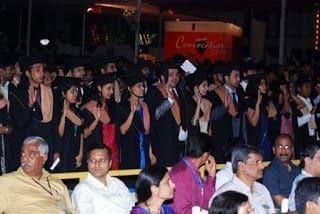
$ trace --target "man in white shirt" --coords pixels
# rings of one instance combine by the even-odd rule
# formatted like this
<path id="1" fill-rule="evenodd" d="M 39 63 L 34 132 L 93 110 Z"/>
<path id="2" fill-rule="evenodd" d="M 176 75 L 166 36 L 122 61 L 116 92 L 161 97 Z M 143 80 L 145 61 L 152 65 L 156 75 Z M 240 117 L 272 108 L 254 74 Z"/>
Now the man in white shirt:
<path id="1" fill-rule="evenodd" d="M 99 145 L 89 151 L 87 163 L 89 172 L 87 178 L 79 183 L 75 188 L 72 194 L 72 201 L 76 209 L 76 212 L 85 214 L 90 213 L 94 214 L 103 213 L 126 214 L 130 212 L 135 203 L 132 193 L 131 195 L 124 183 L 117 178 L 107 175 L 112 163 L 111 156 L 111 150 L 103 145 Z"/>
<path id="2" fill-rule="evenodd" d="M 225 160 L 227 160 L 227 161 L 223 169 L 219 170 L 216 175 L 216 184 L 215 186 L 217 191 L 221 186 L 222 186 L 231 180 L 233 180 L 232 179 L 234 175 L 232 168 L 231 157 L 232 151 L 238 146 L 245 144 L 244 140 L 241 138 L 231 138 L 224 144 L 223 148 Z"/>
<path id="3" fill-rule="evenodd" d="M 289 210 L 292 211 L 296 211 L 295 195 L 295 191 L 298 183 L 303 179 L 307 177 L 320 177 L 320 144 L 314 143 L 314 144 L 307 146 L 301 155 L 301 164 L 302 171 L 301 169 L 301 174 L 297 176 L 293 182 L 291 192 L 289 198 Z"/>
<path id="4" fill-rule="evenodd" d="M 230 181 L 217 190 L 211 199 L 208 205 L 210 205 L 213 198 L 219 194 L 227 191 L 232 190 L 243 193 L 248 196 L 251 206 L 255 213 L 264 214 L 269 213 L 274 211 L 274 205 L 270 194 L 266 187 L 255 181 L 262 178 L 264 169 L 263 162 L 262 154 L 260 150 L 252 146 L 248 145 L 242 145 L 234 149 L 232 153 L 232 167 L 235 174 L 231 181 Z"/>

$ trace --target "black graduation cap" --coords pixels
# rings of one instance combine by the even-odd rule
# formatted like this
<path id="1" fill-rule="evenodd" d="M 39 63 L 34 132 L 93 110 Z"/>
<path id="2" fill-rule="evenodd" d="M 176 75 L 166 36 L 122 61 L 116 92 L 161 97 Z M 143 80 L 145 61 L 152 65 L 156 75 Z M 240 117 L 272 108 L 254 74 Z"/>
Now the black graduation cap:
<path id="1" fill-rule="evenodd" d="M 134 69 L 130 71 L 126 71 L 123 73 L 121 78 L 125 83 L 127 85 L 130 87 L 133 86 L 138 83 L 146 81 L 145 80 L 145 78 L 141 71 L 139 70 L 137 66 L 136 65 Z"/>
<path id="2" fill-rule="evenodd" d="M 299 76 L 299 78 L 296 84 L 297 87 L 301 87 L 303 84 L 308 83 L 312 83 L 312 81 L 310 77 L 308 75 L 301 73 Z"/>
<path id="3" fill-rule="evenodd" d="M 81 67 L 81 66 L 85 67 L 89 64 L 89 60 L 84 58 L 78 57 L 80 58 L 73 58 L 69 59 L 67 63 L 69 71 L 70 70 L 71 70 L 77 67 Z"/>
<path id="4" fill-rule="evenodd" d="M 207 75 L 205 70 L 203 69 L 199 69 L 197 70 L 193 73 L 188 75 L 186 79 L 186 84 L 191 88 L 195 86 L 196 86 L 200 85 L 203 81 L 207 80 Z"/>
<path id="5" fill-rule="evenodd" d="M 96 82 L 96 84 L 101 86 L 105 85 L 109 83 L 113 83 L 115 81 L 116 77 L 115 73 L 109 73 L 107 74 L 106 74 L 98 76 L 95 82 Z"/>
<path id="6" fill-rule="evenodd" d="M 22 59 L 21 61 L 21 65 L 20 65 L 23 71 L 27 71 L 32 65 L 39 63 L 45 63 L 46 59 L 44 55 L 36 54 L 28 56 L 27 56 Z"/>
<path id="7" fill-rule="evenodd" d="M 73 77 L 65 77 L 57 76 L 53 82 L 52 85 L 52 87 L 56 87 L 60 90 L 62 91 L 66 91 L 70 89 L 71 86 L 74 86 L 79 87 L 81 82 L 81 79 Z"/>
<path id="8" fill-rule="evenodd" d="M 17 60 L 16 59 L 14 55 L 10 54 L 5 54 L 7 55 L 0 56 L 0 67 L 6 67 L 12 65 L 14 65 Z"/>
<path id="9" fill-rule="evenodd" d="M 115 63 L 116 61 L 113 57 L 107 56 L 100 56 L 102 55 L 95 57 L 94 61 L 93 59 L 93 65 L 94 63 L 95 67 L 101 68 L 105 67 L 110 63 Z"/>

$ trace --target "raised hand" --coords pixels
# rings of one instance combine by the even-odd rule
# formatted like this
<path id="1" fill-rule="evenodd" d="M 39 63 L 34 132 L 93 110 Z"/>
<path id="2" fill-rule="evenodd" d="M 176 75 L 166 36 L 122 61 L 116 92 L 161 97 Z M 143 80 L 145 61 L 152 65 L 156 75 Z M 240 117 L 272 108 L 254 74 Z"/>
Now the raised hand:
<path id="1" fill-rule="evenodd" d="M 205 163 L 205 167 L 209 175 L 210 176 L 214 177 L 216 173 L 216 163 L 214 157 L 210 155 Z"/>
<path id="2" fill-rule="evenodd" d="M 201 104 L 202 98 L 201 93 L 200 95 L 199 88 L 198 87 L 194 87 L 194 91 L 197 103 L 197 104 Z"/>
<path id="3" fill-rule="evenodd" d="M 96 107 L 94 111 L 94 116 L 96 120 L 100 120 L 101 114 L 100 108 Z"/>
<path id="4" fill-rule="evenodd" d="M 228 94 L 227 94 L 224 96 L 223 103 L 227 109 L 228 107 L 229 109 L 230 104 L 232 101 L 232 99 L 230 95 Z"/>
<path id="5" fill-rule="evenodd" d="M 131 111 L 133 114 L 136 110 L 137 112 L 138 106 L 138 101 L 131 103 L 130 109 L 131 107 Z"/>

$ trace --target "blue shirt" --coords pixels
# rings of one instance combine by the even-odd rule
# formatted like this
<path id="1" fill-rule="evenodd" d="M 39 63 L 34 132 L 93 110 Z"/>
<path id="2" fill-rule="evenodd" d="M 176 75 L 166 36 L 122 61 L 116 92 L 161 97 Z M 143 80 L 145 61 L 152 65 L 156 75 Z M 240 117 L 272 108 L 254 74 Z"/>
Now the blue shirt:
<path id="1" fill-rule="evenodd" d="M 274 158 L 270 165 L 265 170 L 263 178 L 263 183 L 267 188 L 272 196 L 279 195 L 284 195 L 287 197 L 289 197 L 294 179 L 296 178 L 296 176 L 300 174 L 301 170 L 299 167 L 290 162 L 291 171 L 289 173 L 287 170 L 285 166 L 276 158 Z"/>

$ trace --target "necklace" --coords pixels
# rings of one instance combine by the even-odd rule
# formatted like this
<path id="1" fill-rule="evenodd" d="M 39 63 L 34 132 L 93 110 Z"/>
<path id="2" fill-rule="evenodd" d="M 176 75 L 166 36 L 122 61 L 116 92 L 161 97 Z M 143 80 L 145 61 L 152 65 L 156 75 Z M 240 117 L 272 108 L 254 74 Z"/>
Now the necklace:
<path id="1" fill-rule="evenodd" d="M 47 182 L 49 189 L 33 178 L 31 179 L 44 190 L 52 196 L 53 196 L 53 192 L 52 191 L 51 185 L 50 185 L 48 177 L 47 178 Z"/>

